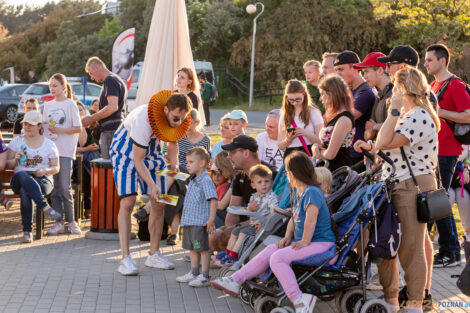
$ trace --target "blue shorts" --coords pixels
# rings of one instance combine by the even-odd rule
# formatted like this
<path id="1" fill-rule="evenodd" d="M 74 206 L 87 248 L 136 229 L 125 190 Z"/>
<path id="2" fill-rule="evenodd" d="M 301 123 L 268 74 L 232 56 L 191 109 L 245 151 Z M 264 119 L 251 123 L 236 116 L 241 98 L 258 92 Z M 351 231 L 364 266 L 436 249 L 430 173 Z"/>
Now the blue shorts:
<path id="1" fill-rule="evenodd" d="M 115 133 L 110 148 L 110 156 L 113 169 L 113 174 L 117 189 L 118 194 L 120 199 L 129 196 L 138 194 L 138 186 L 140 189 L 141 194 L 151 194 L 151 188 L 146 184 L 144 180 L 139 177 L 134 163 L 132 150 L 133 144 L 130 138 L 130 133 L 122 124 Z M 156 175 L 156 171 L 166 168 L 166 160 L 161 151 L 159 141 L 154 137 L 149 143 L 147 150 L 147 154 L 144 160 L 145 166 L 149 169 L 150 175 L 152 179 L 160 189 L 162 194 L 166 194 L 166 177 Z"/>

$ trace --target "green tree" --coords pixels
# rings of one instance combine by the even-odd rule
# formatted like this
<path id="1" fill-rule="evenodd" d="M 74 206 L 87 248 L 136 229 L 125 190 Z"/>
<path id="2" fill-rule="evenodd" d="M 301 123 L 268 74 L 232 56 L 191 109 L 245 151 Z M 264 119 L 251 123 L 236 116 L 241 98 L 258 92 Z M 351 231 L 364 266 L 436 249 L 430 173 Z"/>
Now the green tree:
<path id="1" fill-rule="evenodd" d="M 268 14 L 262 15 L 258 22 L 255 67 L 255 79 L 261 86 L 279 87 L 283 81 L 293 78 L 303 79 L 302 63 L 310 59 L 321 59 L 321 55 L 326 51 L 334 51 L 353 50 L 363 57 L 371 51 L 387 51 L 389 42 L 397 37 L 392 19 L 388 18 L 376 20 L 374 16 L 373 8 L 367 0 L 300 0 L 285 3 Z M 242 38 L 234 44 L 231 51 L 230 65 L 243 69 L 248 74 L 251 57 L 251 36 Z"/>
<path id="2" fill-rule="evenodd" d="M 98 38 L 103 39 L 116 36 L 121 32 L 123 31 L 123 27 L 119 24 L 119 22 L 117 18 L 113 18 L 112 20 L 106 19 L 104 24 L 102 28 L 98 31 Z"/>
<path id="3" fill-rule="evenodd" d="M 400 31 L 400 37 L 390 43 L 393 45 L 398 44 L 410 44 L 420 51 L 424 49 L 427 45 L 443 40 L 451 47 L 460 47 L 470 39 L 470 1 L 466 0 L 370 0 L 375 9 L 375 13 L 378 18 L 386 18 L 390 17 L 397 20 Z"/>

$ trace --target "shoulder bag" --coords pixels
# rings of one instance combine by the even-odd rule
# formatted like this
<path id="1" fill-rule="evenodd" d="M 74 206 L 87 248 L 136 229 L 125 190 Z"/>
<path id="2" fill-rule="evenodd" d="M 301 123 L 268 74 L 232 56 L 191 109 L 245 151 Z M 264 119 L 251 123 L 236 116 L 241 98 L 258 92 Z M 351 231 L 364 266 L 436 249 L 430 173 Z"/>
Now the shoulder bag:
<path id="1" fill-rule="evenodd" d="M 421 192 L 420 188 L 415 177 L 413 173 L 407 157 L 403 148 L 404 147 L 400 147 L 401 154 L 408 167 L 410 173 L 414 183 L 418 190 L 417 199 L 417 218 L 420 223 L 427 223 L 441 219 L 451 215 L 452 213 L 452 209 L 447 192 L 442 186 L 440 177 L 439 168 L 438 169 L 438 189 L 433 191 Z"/>

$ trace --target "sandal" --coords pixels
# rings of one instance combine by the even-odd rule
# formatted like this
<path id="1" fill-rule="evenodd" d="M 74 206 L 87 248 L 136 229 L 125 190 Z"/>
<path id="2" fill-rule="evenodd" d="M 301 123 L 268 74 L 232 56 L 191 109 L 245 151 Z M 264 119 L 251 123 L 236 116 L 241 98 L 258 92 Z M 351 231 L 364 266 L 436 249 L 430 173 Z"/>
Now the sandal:
<path id="1" fill-rule="evenodd" d="M 61 218 L 61 214 L 60 214 L 53 209 L 52 207 L 49 207 L 45 210 L 43 210 L 44 213 L 47 218 L 52 220 L 56 220 L 56 221 L 60 219 Z"/>

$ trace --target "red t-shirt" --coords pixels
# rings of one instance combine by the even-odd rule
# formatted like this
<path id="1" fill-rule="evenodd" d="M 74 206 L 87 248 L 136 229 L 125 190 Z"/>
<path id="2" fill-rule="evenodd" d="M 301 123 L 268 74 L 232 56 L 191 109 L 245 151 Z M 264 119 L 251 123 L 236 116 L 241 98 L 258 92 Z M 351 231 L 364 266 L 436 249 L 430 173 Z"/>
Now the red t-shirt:
<path id="1" fill-rule="evenodd" d="M 458 79 L 453 79 L 449 84 L 439 104 L 440 108 L 451 111 L 461 112 L 470 109 L 470 96 L 466 90 L 466 85 Z M 460 142 L 456 140 L 452 131 L 446 121 L 440 118 L 441 128 L 438 134 L 438 140 L 439 144 L 438 151 L 438 156 L 459 156 L 462 152 L 462 146 Z M 437 96 L 437 92 L 444 83 L 446 81 L 439 82 L 435 81 L 431 83 L 431 88 Z"/>

